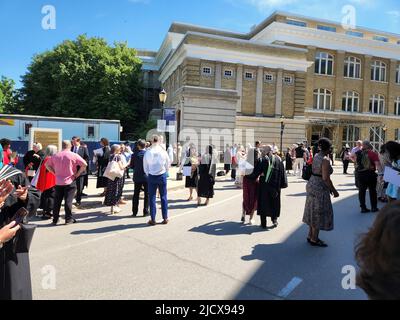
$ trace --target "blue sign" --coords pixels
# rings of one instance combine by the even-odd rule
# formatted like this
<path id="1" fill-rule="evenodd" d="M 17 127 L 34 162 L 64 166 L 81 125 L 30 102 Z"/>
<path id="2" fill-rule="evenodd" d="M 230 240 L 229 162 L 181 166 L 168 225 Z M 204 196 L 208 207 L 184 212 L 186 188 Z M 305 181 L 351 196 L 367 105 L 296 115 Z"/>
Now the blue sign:
<path id="1" fill-rule="evenodd" d="M 176 109 L 172 108 L 165 108 L 164 111 L 164 115 L 163 120 L 165 120 L 167 126 L 171 125 L 171 122 L 176 122 Z"/>

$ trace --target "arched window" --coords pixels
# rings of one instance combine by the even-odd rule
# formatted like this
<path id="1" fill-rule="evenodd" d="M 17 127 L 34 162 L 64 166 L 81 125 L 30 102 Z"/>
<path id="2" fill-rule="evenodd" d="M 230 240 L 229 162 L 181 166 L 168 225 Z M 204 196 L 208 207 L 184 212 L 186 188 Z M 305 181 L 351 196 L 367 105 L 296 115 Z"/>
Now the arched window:
<path id="1" fill-rule="evenodd" d="M 370 101 L 370 112 L 374 114 L 384 114 L 385 112 L 385 97 L 381 95 L 376 94 L 376 95 L 371 96 Z"/>
<path id="2" fill-rule="evenodd" d="M 342 105 L 342 110 L 348 112 L 359 112 L 360 97 L 358 93 L 353 91 L 348 91 L 343 94 Z"/>
<path id="3" fill-rule="evenodd" d="M 345 58 L 344 75 L 345 77 L 361 79 L 361 60 L 355 57 L 351 57 L 353 56 Z"/>
<path id="4" fill-rule="evenodd" d="M 334 60 L 333 56 L 325 52 L 319 52 L 316 54 L 315 63 L 315 73 L 323 75 L 333 75 L 333 72 Z"/>
<path id="5" fill-rule="evenodd" d="M 371 80 L 376 81 L 386 82 L 386 65 L 384 62 L 377 60 L 373 62 L 371 66 Z"/>
<path id="6" fill-rule="evenodd" d="M 400 84 L 400 65 L 398 65 L 396 69 L 396 83 L 399 84 Z"/>
<path id="7" fill-rule="evenodd" d="M 396 98 L 395 102 L 395 106 L 394 111 L 395 115 L 400 116 L 400 96 Z"/>
<path id="8" fill-rule="evenodd" d="M 321 110 L 331 110 L 332 104 L 332 91 L 331 91 L 327 89 L 315 89 L 314 92 L 314 109 Z"/>

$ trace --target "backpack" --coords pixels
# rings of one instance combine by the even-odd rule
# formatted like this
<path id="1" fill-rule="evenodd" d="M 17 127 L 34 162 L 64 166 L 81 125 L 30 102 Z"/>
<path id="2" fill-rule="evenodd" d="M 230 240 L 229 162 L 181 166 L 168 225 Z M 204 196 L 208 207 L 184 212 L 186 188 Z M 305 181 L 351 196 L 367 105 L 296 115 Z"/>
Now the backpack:
<path id="1" fill-rule="evenodd" d="M 366 171 L 371 169 L 371 162 L 368 156 L 368 151 L 361 150 L 356 153 L 356 169 L 359 173 L 360 172 Z"/>

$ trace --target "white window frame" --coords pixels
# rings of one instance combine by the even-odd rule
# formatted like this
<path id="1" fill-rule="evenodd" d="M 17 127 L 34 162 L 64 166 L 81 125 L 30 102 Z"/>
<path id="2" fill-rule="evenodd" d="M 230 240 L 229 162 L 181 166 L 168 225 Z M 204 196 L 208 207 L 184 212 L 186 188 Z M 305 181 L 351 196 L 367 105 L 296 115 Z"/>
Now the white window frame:
<path id="1" fill-rule="evenodd" d="M 244 79 L 250 81 L 254 80 L 255 76 L 254 78 L 254 72 L 250 71 L 245 71 L 244 75 Z M 248 77 L 248 75 L 251 75 L 251 77 Z"/>
<path id="2" fill-rule="evenodd" d="M 400 129 L 395 129 L 395 141 L 400 143 Z"/>
<path id="3" fill-rule="evenodd" d="M 274 82 L 274 75 L 270 73 L 266 73 L 264 76 L 264 78 L 265 82 L 269 83 Z M 271 79 L 267 79 L 267 77 L 271 77 Z"/>
<path id="4" fill-rule="evenodd" d="M 213 71 L 212 67 L 208 66 L 203 66 L 202 69 L 202 76 L 206 76 L 209 77 L 213 76 Z M 206 69 L 209 69 L 209 72 L 205 72 Z"/>
<path id="5" fill-rule="evenodd" d="M 370 113 L 375 114 L 385 115 L 385 105 L 386 104 L 384 96 L 379 94 L 375 94 L 370 97 L 370 105 L 369 109 Z M 378 105 L 378 112 L 374 112 L 376 102 Z"/>
<path id="6" fill-rule="evenodd" d="M 283 82 L 287 85 L 289 85 L 293 84 L 293 77 L 291 76 L 284 76 L 283 78 Z"/>
<path id="7" fill-rule="evenodd" d="M 224 74 L 224 78 L 230 79 L 234 78 L 234 73 L 233 69 L 224 69 L 223 76 Z M 230 72 L 232 74 L 230 75 L 226 75 L 226 72 Z"/>
<path id="8" fill-rule="evenodd" d="M 345 60 L 345 68 L 344 77 L 349 78 L 357 79 L 361 79 L 362 75 L 362 68 L 361 59 L 358 58 L 353 56 L 348 56 Z M 351 67 L 353 67 L 353 74 L 351 74 L 350 69 L 351 71 Z M 357 70 L 359 74 L 357 76 Z M 346 66 L 347 68 L 347 74 L 346 71 Z"/>
<path id="9" fill-rule="evenodd" d="M 321 75 L 330 75 L 330 76 L 334 75 L 334 68 L 335 64 L 334 61 L 334 57 L 332 54 L 325 52 L 321 51 L 316 53 L 315 62 L 317 68 L 319 69 L 315 70 L 315 73 Z M 330 73 L 328 72 L 329 68 L 328 68 L 330 61 L 332 64 L 332 73 Z M 324 60 L 325 62 L 325 70 L 323 73 L 322 66 Z"/>
<path id="10" fill-rule="evenodd" d="M 395 80 L 396 84 L 400 84 L 400 64 L 399 64 L 396 69 L 396 78 Z"/>
<path id="11" fill-rule="evenodd" d="M 384 128 L 382 127 L 371 127 L 370 130 L 370 141 L 375 151 L 379 151 L 381 146 L 385 143 L 386 139 L 386 132 Z"/>
<path id="12" fill-rule="evenodd" d="M 387 64 L 380 60 L 376 60 L 372 63 L 371 68 L 371 80 L 373 81 L 382 82 L 386 82 L 387 76 Z M 376 77 L 377 73 L 378 75 L 378 80 Z"/>
<path id="13" fill-rule="evenodd" d="M 395 100 L 394 107 L 395 105 L 394 111 L 394 113 L 396 116 L 400 116 L 400 96 L 398 96 Z"/>
<path id="14" fill-rule="evenodd" d="M 316 95 L 317 97 L 317 104 L 312 107 L 317 110 L 331 111 L 332 109 L 333 92 L 331 90 L 324 88 L 314 89 L 314 99 Z M 328 97 L 330 97 L 329 102 L 330 100 L 329 106 L 327 105 Z"/>
<path id="15" fill-rule="evenodd" d="M 97 141 L 99 138 L 99 124 L 93 123 L 89 123 L 85 125 L 85 133 L 86 139 L 84 140 L 91 141 Z M 93 127 L 94 129 L 94 136 L 89 136 L 89 127 Z"/>
<path id="16" fill-rule="evenodd" d="M 286 22 L 287 24 L 299 27 L 307 27 L 307 22 L 299 20 L 291 19 L 286 19 Z"/>
<path id="17" fill-rule="evenodd" d="M 342 102 L 342 111 L 347 112 L 359 112 L 360 100 L 360 95 L 358 92 L 354 91 L 348 91 L 343 93 Z M 350 111 L 349 109 L 349 101 L 351 101 Z M 357 105 L 356 105 L 355 101 L 358 101 Z M 344 105 L 343 106 L 343 101 L 346 104 Z"/>
<path id="18" fill-rule="evenodd" d="M 343 144 L 348 144 L 352 147 L 353 147 L 357 144 L 355 143 L 360 140 L 361 134 L 361 128 L 358 127 L 353 125 L 348 125 L 343 128 Z"/>
<path id="19" fill-rule="evenodd" d="M 389 42 L 389 38 L 385 36 L 378 35 L 374 35 L 373 38 L 373 40 L 387 43 Z"/>

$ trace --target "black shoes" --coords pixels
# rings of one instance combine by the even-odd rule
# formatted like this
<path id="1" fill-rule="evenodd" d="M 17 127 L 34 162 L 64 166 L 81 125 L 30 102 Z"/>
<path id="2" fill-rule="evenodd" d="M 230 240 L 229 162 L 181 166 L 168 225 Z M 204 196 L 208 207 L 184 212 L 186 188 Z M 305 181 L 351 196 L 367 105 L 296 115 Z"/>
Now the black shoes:
<path id="1" fill-rule="evenodd" d="M 374 208 L 370 210 L 372 211 L 370 212 L 375 213 L 381 211 L 377 208 Z"/>
<path id="2" fill-rule="evenodd" d="M 361 213 L 369 213 L 372 211 L 370 209 L 366 208 L 362 208 L 361 211 Z"/>
<path id="3" fill-rule="evenodd" d="M 279 221 L 275 220 L 273 222 L 273 227 L 276 228 L 278 227 L 278 222 Z"/>
<path id="4" fill-rule="evenodd" d="M 326 243 L 319 239 L 315 242 L 310 239 L 309 244 L 314 247 L 320 247 L 325 248 L 329 246 Z"/>
<path id="5" fill-rule="evenodd" d="M 75 219 L 69 219 L 71 220 L 66 220 L 65 224 L 67 225 L 74 224 L 77 222 Z"/>

